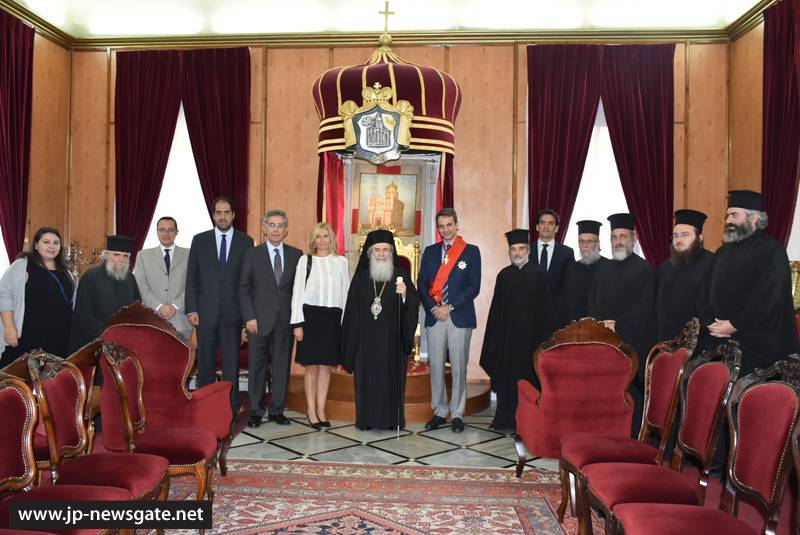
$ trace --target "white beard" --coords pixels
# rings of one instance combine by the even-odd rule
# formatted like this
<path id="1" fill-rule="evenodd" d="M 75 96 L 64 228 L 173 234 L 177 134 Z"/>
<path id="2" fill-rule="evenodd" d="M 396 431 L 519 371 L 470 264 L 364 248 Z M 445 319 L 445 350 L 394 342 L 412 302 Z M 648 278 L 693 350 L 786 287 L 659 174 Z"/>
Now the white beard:
<path id="1" fill-rule="evenodd" d="M 620 249 L 613 249 L 612 254 L 614 260 L 619 261 L 623 261 L 629 257 L 633 252 L 634 248 L 632 244 L 630 246 Z"/>
<path id="2" fill-rule="evenodd" d="M 123 281 L 127 278 L 129 271 L 130 265 L 126 264 L 120 268 L 115 269 L 111 262 L 106 262 L 105 267 L 106 273 L 112 278 L 117 281 Z"/>
<path id="3" fill-rule="evenodd" d="M 590 265 L 596 262 L 601 257 L 600 252 L 595 250 L 596 251 L 591 251 L 589 255 L 585 256 L 581 256 L 578 262 L 585 265 Z"/>
<path id="4" fill-rule="evenodd" d="M 394 268 L 392 260 L 390 259 L 383 261 L 376 260 L 374 257 L 370 257 L 370 276 L 374 281 L 381 282 L 389 281 L 393 274 Z"/>
<path id="5" fill-rule="evenodd" d="M 519 269 L 523 268 L 527 264 L 529 260 L 529 255 L 510 255 L 510 260 L 513 265 Z"/>

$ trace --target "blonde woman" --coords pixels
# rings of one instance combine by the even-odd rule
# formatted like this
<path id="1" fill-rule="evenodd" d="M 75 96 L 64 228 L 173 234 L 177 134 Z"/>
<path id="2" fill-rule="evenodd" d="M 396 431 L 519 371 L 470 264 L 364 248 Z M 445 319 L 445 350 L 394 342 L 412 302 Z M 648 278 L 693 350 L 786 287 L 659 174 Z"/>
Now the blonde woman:
<path id="1" fill-rule="evenodd" d="M 311 427 L 318 430 L 324 427 L 330 427 L 326 412 L 326 403 L 330 379 L 331 367 L 339 364 L 341 321 L 349 286 L 349 272 L 346 258 L 339 255 L 334 231 L 328 223 L 318 223 L 310 233 L 307 254 L 300 258 L 296 270 L 293 290 L 291 322 L 296 342 L 296 362 L 305 367 L 304 384 L 308 410 L 308 422 Z"/>

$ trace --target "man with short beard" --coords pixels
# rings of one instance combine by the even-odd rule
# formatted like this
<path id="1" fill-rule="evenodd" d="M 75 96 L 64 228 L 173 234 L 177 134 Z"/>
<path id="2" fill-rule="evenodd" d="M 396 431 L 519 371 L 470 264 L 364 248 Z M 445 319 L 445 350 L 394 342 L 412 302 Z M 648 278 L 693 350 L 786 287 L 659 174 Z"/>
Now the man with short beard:
<path id="1" fill-rule="evenodd" d="M 580 257 L 577 261 L 574 261 L 567 267 L 561 291 L 555 298 L 557 313 L 557 324 L 559 328 L 565 326 L 574 320 L 578 320 L 587 316 L 587 306 L 589 293 L 593 285 L 593 281 L 599 269 L 608 259 L 600 255 L 599 230 L 602 225 L 601 222 L 590 220 L 577 221 L 578 231 L 578 242 Z"/>
<path id="2" fill-rule="evenodd" d="M 762 211 L 762 198 L 760 193 L 747 190 L 730 191 L 725 223 L 724 244 L 717 250 L 710 276 L 708 306 L 701 320 L 711 338 L 710 345 L 715 345 L 729 338 L 737 339 L 742 347 L 741 374 L 751 373 L 756 367 L 765 368 L 788 354 L 798 352 L 798 340 L 793 315 L 790 268 L 785 248 L 771 237 L 762 232 L 767 224 L 767 214 Z"/>
<path id="3" fill-rule="evenodd" d="M 590 295 L 588 305 L 588 314 L 619 334 L 622 339 L 636 349 L 640 364 L 638 368 L 636 380 L 632 383 L 630 391 L 636 403 L 633 421 L 633 431 L 637 432 L 642 415 L 644 362 L 655 340 L 655 309 L 656 275 L 655 269 L 645 260 L 633 253 L 636 240 L 634 229 L 635 219 L 633 215 L 628 213 L 618 213 L 608 217 L 611 227 L 611 241 L 613 260 L 604 264 L 597 273 Z"/>
<path id="4" fill-rule="evenodd" d="M 707 216 L 702 212 L 689 209 L 681 209 L 674 212 L 674 225 L 670 247 L 671 257 L 660 266 L 656 308 L 657 318 L 657 340 L 668 340 L 674 338 L 691 318 L 699 316 L 701 307 L 705 301 L 703 294 L 709 277 L 714 255 L 704 248 L 702 234 L 703 226 Z"/>
<path id="5" fill-rule="evenodd" d="M 386 230 L 375 230 L 368 234 L 348 292 L 342 325 L 343 365 L 346 370 L 354 373 L 356 414 L 356 426 L 360 429 L 380 428 L 387 429 L 404 426 L 404 396 L 408 357 L 413 352 L 415 331 L 418 319 L 419 297 L 408 273 L 399 267 L 395 251 L 393 234 Z"/>
<path id="6" fill-rule="evenodd" d="M 130 271 L 130 256 L 133 240 L 126 236 L 115 235 L 107 237 L 106 249 L 99 255 L 103 263 L 86 271 L 81 278 L 77 292 L 70 335 L 70 353 L 75 351 L 101 334 L 110 318 L 121 308 L 141 299 L 140 292 L 135 278 Z"/>
<path id="7" fill-rule="evenodd" d="M 529 261 L 531 252 L 529 231 L 525 229 L 516 229 L 506 233 L 511 264 L 500 271 L 497 277 L 487 321 L 480 360 L 480 365 L 490 377 L 492 390 L 497 394 L 497 407 L 490 428 L 511 433 L 515 432 L 515 415 L 517 404 L 517 381 L 524 378 L 540 389 L 540 385 L 532 366 L 532 356 L 535 348 L 550 336 L 555 326 L 555 312 L 548 277 L 535 263 Z"/>

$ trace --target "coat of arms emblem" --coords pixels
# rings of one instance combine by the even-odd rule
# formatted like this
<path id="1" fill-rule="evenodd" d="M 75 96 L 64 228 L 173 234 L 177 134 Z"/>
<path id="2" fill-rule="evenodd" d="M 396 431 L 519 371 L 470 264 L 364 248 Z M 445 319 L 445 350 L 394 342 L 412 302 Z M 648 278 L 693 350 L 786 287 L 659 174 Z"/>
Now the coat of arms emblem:
<path id="1" fill-rule="evenodd" d="M 413 116 L 413 107 L 408 101 L 402 100 L 393 105 L 391 102 L 393 91 L 391 87 L 382 87 L 377 81 L 373 87 L 365 87 L 362 92 L 363 104 L 358 108 L 353 100 L 342 103 L 339 112 L 343 119 L 346 149 L 355 152 L 356 157 L 367 160 L 377 165 L 400 158 L 400 152 L 408 149 L 411 140 L 410 129 Z"/>

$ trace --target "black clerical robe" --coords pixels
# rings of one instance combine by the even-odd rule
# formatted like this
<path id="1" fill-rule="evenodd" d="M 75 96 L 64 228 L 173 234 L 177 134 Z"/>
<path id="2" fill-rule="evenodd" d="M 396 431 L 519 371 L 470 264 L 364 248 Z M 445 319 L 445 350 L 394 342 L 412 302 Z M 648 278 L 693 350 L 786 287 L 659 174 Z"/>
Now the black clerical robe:
<path id="1" fill-rule="evenodd" d="M 738 331 L 731 337 L 740 342 L 742 351 L 741 375 L 752 372 L 756 367 L 765 368 L 777 360 L 784 359 L 788 354 L 798 352 L 798 339 L 793 314 L 793 306 L 791 292 L 791 272 L 785 247 L 759 230 L 749 237 L 738 242 L 724 244 L 716 251 L 710 277 L 708 303 L 700 325 L 707 326 L 716 319 L 729 320 Z"/>
<path id="2" fill-rule="evenodd" d="M 660 267 L 658 275 L 658 287 L 656 304 L 657 324 L 657 340 L 662 341 L 670 340 L 679 334 L 688 321 L 694 317 L 698 318 L 707 298 L 704 294 L 707 290 L 707 281 L 709 280 L 714 254 L 704 249 L 700 249 L 687 260 L 674 264 L 671 259 L 666 260 Z"/>
<path id="3" fill-rule="evenodd" d="M 120 308 L 131 304 L 135 301 L 141 301 L 141 296 L 135 278 L 131 273 L 122 281 L 115 280 L 106 273 L 105 264 L 86 270 L 80 279 L 78 287 L 72 321 L 70 337 L 70 352 L 74 352 L 79 348 L 101 334 L 107 323 Z"/>
<path id="4" fill-rule="evenodd" d="M 615 330 L 624 341 L 636 349 L 639 359 L 639 365 L 637 373 L 637 383 L 640 388 L 643 383 L 644 363 L 650 349 L 655 342 L 655 313 L 656 271 L 650 264 L 636 254 L 632 254 L 623 261 L 612 260 L 603 264 L 597 273 L 588 302 L 587 311 L 590 316 L 598 320 L 616 320 Z"/>
<path id="5" fill-rule="evenodd" d="M 555 298 L 557 313 L 557 327 L 562 328 L 571 322 L 588 316 L 587 308 L 588 300 L 594 279 L 601 266 L 609 260 L 601 256 L 597 261 L 589 265 L 574 261 L 567 269 L 561 291 Z"/>
<path id="6" fill-rule="evenodd" d="M 392 277 L 387 283 L 376 283 L 370 277 L 369 270 L 365 269 L 354 276 L 349 289 L 342 326 L 343 351 L 343 364 L 346 370 L 354 372 L 356 409 L 356 426 L 360 428 L 381 428 L 386 429 L 404 425 L 404 396 L 408 357 L 412 352 L 418 319 L 419 297 L 409 275 L 396 267 Z M 395 292 L 395 281 L 398 276 L 402 276 L 407 288 L 405 302 Z M 376 319 L 371 308 L 377 295 L 380 297 L 381 310 Z"/>
<path id="7" fill-rule="evenodd" d="M 486 326 L 480 361 L 480 365 L 490 377 L 492 390 L 497 394 L 497 406 L 493 423 L 497 429 L 513 429 L 515 425 L 515 413 L 517 405 L 517 380 L 526 379 L 540 389 L 540 385 L 533 370 L 533 355 L 535 348 L 551 335 L 555 327 L 555 309 L 547 276 L 531 261 L 520 269 L 513 265 L 507 266 L 498 274 Z"/>

